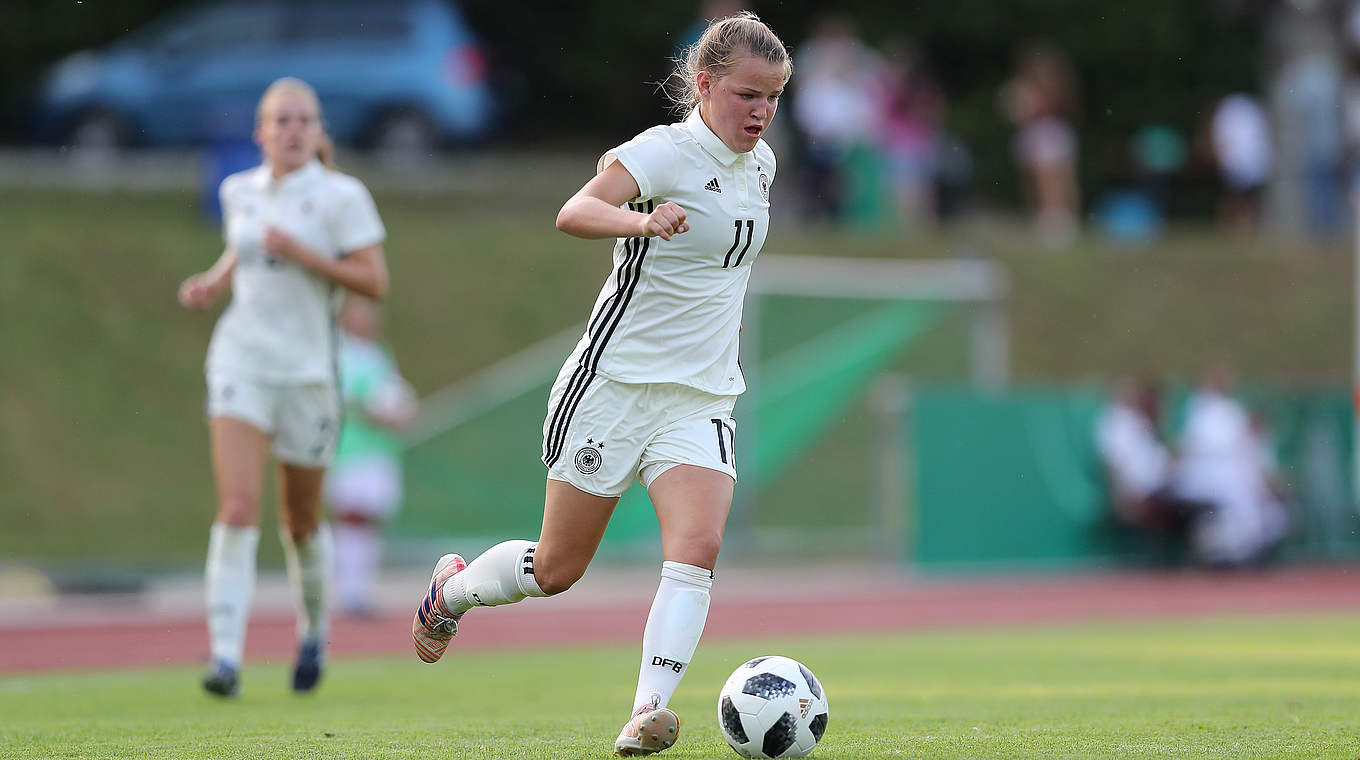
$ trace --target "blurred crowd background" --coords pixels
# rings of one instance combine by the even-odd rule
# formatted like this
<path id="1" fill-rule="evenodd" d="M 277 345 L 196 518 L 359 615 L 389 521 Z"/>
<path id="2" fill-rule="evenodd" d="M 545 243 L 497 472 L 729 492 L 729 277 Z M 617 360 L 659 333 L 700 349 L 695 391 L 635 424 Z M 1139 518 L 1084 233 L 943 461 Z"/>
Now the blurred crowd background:
<path id="1" fill-rule="evenodd" d="M 775 140 L 799 176 L 805 217 L 865 226 L 930 227 L 978 208 L 1028 208 L 1046 242 L 1064 246 L 1082 220 L 1123 239 L 1140 240 L 1156 234 L 1166 219 L 1216 219 L 1249 232 L 1262 220 L 1292 232 L 1334 238 L 1350 215 L 1342 197 L 1352 184 L 1360 148 L 1360 12 L 1350 0 L 1218 0 L 1189 4 L 1157 0 L 1112 9 L 1074 1 L 905 5 L 878 3 L 824 4 L 791 0 L 757 8 L 791 43 L 797 70 Z M 349 144 L 415 150 L 596 144 L 602 119 L 624 135 L 667 117 L 654 86 L 668 76 L 667 62 L 700 30 L 699 20 L 729 14 L 739 3 L 679 3 L 625 14 L 603 2 L 555 3 L 529 10 L 497 4 L 407 0 L 379 8 L 365 3 L 147 0 L 122 4 L 74 3 L 12 9 L 4 30 L 1 140 L 10 145 L 180 147 L 248 137 L 252 96 L 280 69 L 296 71 L 320 88 L 334 136 Z"/>
<path id="2" fill-rule="evenodd" d="M 967 383 L 967 326 L 946 323 L 911 359 L 873 365 L 909 377 L 912 390 L 895 419 L 911 436 L 898 461 L 910 506 L 893 515 L 881 468 L 772 485 L 771 506 L 862 490 L 833 548 L 847 556 L 864 547 L 923 565 L 1059 564 L 1115 558 L 1256 567 L 1281 554 L 1306 559 L 1360 556 L 1351 484 L 1350 241 L 1360 169 L 1360 0 L 1151 0 L 1115 5 L 1074 0 L 956 0 L 950 3 L 780 1 L 750 5 L 791 45 L 795 74 L 768 139 L 781 157 L 771 252 L 994 261 L 1009 284 L 1010 387 L 966 397 L 917 383 Z M 130 234 L 128 290 L 170 300 L 171 282 L 210 258 L 214 231 L 183 207 L 187 196 L 213 216 L 216 181 L 259 160 L 250 138 L 257 97 L 275 77 L 296 75 L 316 86 L 344 165 L 374 187 L 393 234 L 395 285 L 389 336 L 418 390 L 430 394 L 567 325 L 587 295 L 558 300 L 464 282 L 438 246 L 460 246 L 469 260 L 543 249 L 510 219 L 505 204 L 546 220 L 600 151 L 673 116 L 658 89 L 705 21 L 742 8 L 729 1 L 628 6 L 594 0 L 564 3 L 131 0 L 37 4 L 7 9 L 0 31 L 0 204 L 19 255 L 4 293 L 85 294 L 56 258 L 81 271 Z M 67 516 L 160 515 L 194 538 L 210 518 L 205 440 L 191 423 L 205 325 L 165 328 L 161 307 L 109 322 L 124 306 L 94 303 L 82 323 L 20 334 L 0 297 L 0 323 L 38 359 L 5 412 L 6 524 L 30 526 L 0 545 L 9 557 L 43 562 L 68 550 L 44 537 Z M 129 346 L 159 341 L 185 357 L 163 371 L 179 428 L 116 415 L 99 396 L 51 386 L 110 380 L 139 358 L 117 352 L 117 336 L 91 342 L 81 328 L 125 330 Z M 842 393 L 800 456 L 853 468 L 879 456 L 871 439 L 845 430 L 871 424 L 868 373 Z M 457 480 L 458 450 L 414 451 L 413 504 L 393 530 L 410 538 L 425 534 Z M 85 398 L 85 441 L 120 452 L 84 457 L 61 485 L 70 452 L 38 417 L 59 396 Z M 164 155 L 192 162 L 196 187 L 136 196 L 131 178 Z M 200 550 L 140 536 L 119 548 L 95 550 L 133 564 L 190 563 Z M 125 472 L 155 466 L 166 449 L 203 450 L 180 479 L 129 485 Z M 59 206 L 74 216 L 64 242 L 23 225 Z M 165 232 L 179 214 L 198 226 L 182 235 L 206 249 L 191 260 Z M 778 523 L 778 511 L 762 506 L 763 517 L 738 519 L 736 536 Z M 827 519 L 818 503 L 793 507 L 814 535 Z M 599 267 L 555 281 L 593 294 Z M 552 282 L 560 266 L 525 254 L 520 264 Z M 134 231 L 104 226 L 118 217 L 163 220 Z M 479 314 L 480 330 L 452 329 L 469 313 Z M 80 180 L 99 176 L 97 198 Z"/>
<path id="3" fill-rule="evenodd" d="M 756 8 L 792 44 L 797 70 L 774 141 L 799 179 L 805 216 L 864 226 L 897 223 L 908 230 L 943 223 L 975 208 L 1029 208 L 1047 241 L 1064 245 L 1078 221 L 1089 218 L 1112 234 L 1135 239 L 1154 234 L 1164 219 L 1217 217 L 1248 230 L 1266 213 L 1275 225 L 1325 236 L 1339 235 L 1360 135 L 1355 76 L 1360 44 L 1360 14 L 1345 0 L 1219 0 L 1190 4 L 1156 0 L 1113 9 L 1079 2 L 970 2 L 919 7 L 884 3 L 825 4 L 792 0 Z M 333 134 L 344 143 L 416 150 L 597 144 L 602 123 L 626 135 L 667 117 L 654 85 L 668 76 L 667 60 L 696 36 L 700 19 L 725 15 L 740 6 L 731 2 L 681 3 L 626 14 L 603 2 L 553 3 L 529 10 L 500 4 L 407 0 L 379 8 L 365 3 L 147 0 L 123 4 L 73 3 L 12 9 L 4 30 L 1 138 L 10 145 L 180 147 L 248 137 L 254 94 L 280 69 L 295 71 L 320 89 Z"/>

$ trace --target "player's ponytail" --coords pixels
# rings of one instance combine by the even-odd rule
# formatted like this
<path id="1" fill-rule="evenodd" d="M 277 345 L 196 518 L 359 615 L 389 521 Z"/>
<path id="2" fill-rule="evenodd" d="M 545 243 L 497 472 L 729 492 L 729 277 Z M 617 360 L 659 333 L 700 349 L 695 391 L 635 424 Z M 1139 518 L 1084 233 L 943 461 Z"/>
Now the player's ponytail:
<path id="1" fill-rule="evenodd" d="M 327 169 L 336 169 L 335 152 L 334 144 L 329 135 L 325 132 L 323 128 L 318 145 L 317 154 L 317 158 Z"/>
<path id="2" fill-rule="evenodd" d="M 686 49 L 680 58 L 676 59 L 674 72 L 662 86 L 676 109 L 687 115 L 699 105 L 699 94 L 695 79 L 698 71 L 706 71 L 715 79 L 720 79 L 731 71 L 742 57 L 756 57 L 784 67 L 785 81 L 792 75 L 792 62 L 785 46 L 776 34 L 751 11 L 743 11 L 734 15 L 712 21 L 697 42 Z"/>

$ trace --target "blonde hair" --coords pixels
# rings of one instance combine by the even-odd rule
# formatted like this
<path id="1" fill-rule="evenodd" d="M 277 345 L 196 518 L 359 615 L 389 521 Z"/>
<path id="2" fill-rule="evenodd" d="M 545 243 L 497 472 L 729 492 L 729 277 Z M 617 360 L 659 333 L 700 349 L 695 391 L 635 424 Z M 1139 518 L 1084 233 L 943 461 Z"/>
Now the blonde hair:
<path id="1" fill-rule="evenodd" d="M 688 115 L 700 104 L 700 97 L 696 82 L 697 72 L 704 71 L 717 80 L 731 72 L 742 57 L 752 57 L 783 65 L 785 82 L 792 76 L 792 62 L 784 44 L 774 32 L 751 11 L 742 11 L 731 16 L 712 21 L 698 40 L 686 49 L 680 58 L 676 59 L 674 71 L 665 84 L 666 93 L 676 109 Z"/>
<path id="2" fill-rule="evenodd" d="M 319 97 L 312 86 L 302 79 L 294 77 L 282 77 L 271 83 L 265 90 L 257 104 L 256 119 L 257 126 L 264 122 L 269 105 L 275 97 L 287 93 L 301 95 L 310 100 L 315 108 L 318 121 L 321 125 L 321 134 L 316 157 L 328 168 L 335 168 L 334 145 L 325 129 Z"/>

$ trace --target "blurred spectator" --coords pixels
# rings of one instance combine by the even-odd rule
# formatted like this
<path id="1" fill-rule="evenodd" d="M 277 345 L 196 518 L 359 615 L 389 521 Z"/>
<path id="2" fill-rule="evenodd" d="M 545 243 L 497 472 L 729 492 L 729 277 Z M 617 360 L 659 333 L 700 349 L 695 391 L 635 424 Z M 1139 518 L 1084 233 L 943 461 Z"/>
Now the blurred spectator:
<path id="1" fill-rule="evenodd" d="M 1347 166 L 1346 187 L 1354 199 L 1360 191 L 1360 0 L 1355 0 L 1348 6 L 1344 29 L 1345 39 L 1346 63 L 1342 96 L 1342 118 Z"/>
<path id="2" fill-rule="evenodd" d="M 1131 163 L 1130 186 L 1107 190 L 1095 202 L 1092 216 L 1104 236 L 1113 241 L 1126 244 L 1149 244 L 1163 232 L 1171 179 L 1185 164 L 1187 153 L 1186 140 L 1179 130 L 1164 124 L 1149 124 L 1140 128 L 1131 138 L 1129 154 Z"/>
<path id="3" fill-rule="evenodd" d="M 381 557 L 381 524 L 398 510 L 403 494 L 400 456 L 402 448 L 394 433 L 413 422 L 418 409 L 414 392 L 400 373 L 390 353 L 380 344 L 380 313 L 378 303 L 352 293 L 348 296 L 339 317 L 343 328 L 340 361 L 341 389 L 346 412 L 335 461 L 326 477 L 324 493 L 334 519 L 336 589 L 341 612 L 353 616 L 365 616 L 373 611 L 373 588 Z"/>
<path id="4" fill-rule="evenodd" d="M 1072 125 L 1077 113 L 1076 81 L 1066 58 L 1058 49 L 1044 43 L 1033 43 L 1021 50 L 1014 76 L 1001 90 L 1002 110 L 1016 126 L 1015 154 L 1025 176 L 1025 187 L 1033 211 L 1036 228 L 1041 240 L 1050 247 L 1061 247 L 1071 243 L 1076 231 L 1079 197 L 1076 172 L 1077 142 Z"/>
<path id="5" fill-rule="evenodd" d="M 1302 39 L 1287 53 L 1274 81 L 1274 99 L 1279 119 L 1281 170 L 1292 172 L 1302 184 L 1306 229 L 1316 237 L 1331 238 L 1340 233 L 1342 222 L 1341 196 L 1343 151 L 1341 72 L 1335 48 L 1334 29 L 1319 22 L 1316 29 L 1301 22 L 1294 33 Z"/>
<path id="6" fill-rule="evenodd" d="M 795 121 L 805 140 L 803 172 L 806 211 L 811 218 L 840 220 L 845 212 L 848 192 L 846 171 L 852 152 L 858 147 L 872 142 L 875 111 L 874 93 L 881 67 L 878 55 L 857 37 L 852 23 L 845 17 L 829 16 L 820 21 L 813 36 L 797 50 L 798 78 L 793 104 Z"/>
<path id="7" fill-rule="evenodd" d="M 1136 184 L 1161 210 L 1166 204 L 1171 178 L 1185 166 L 1188 158 L 1188 149 L 1186 137 L 1178 128 L 1165 124 L 1148 124 L 1139 129 L 1134 136 L 1131 148 Z"/>
<path id="8" fill-rule="evenodd" d="M 1114 516 L 1121 524 L 1138 529 L 1177 534 L 1183 531 L 1194 508 L 1177 498 L 1170 489 L 1173 470 L 1172 456 L 1159 435 L 1159 420 L 1161 397 L 1159 385 L 1151 380 L 1127 379 L 1117 384 L 1106 407 L 1099 416 L 1095 430 L 1097 446 L 1111 491 Z"/>
<path id="9" fill-rule="evenodd" d="M 889 172 L 887 180 L 894 200 L 897 219 L 912 228 L 926 224 L 936 216 L 936 178 L 939 172 L 940 128 L 945 108 L 944 98 L 914 49 L 906 43 L 896 43 L 886 50 L 879 94 L 878 141 Z"/>
<path id="10" fill-rule="evenodd" d="M 1237 232 L 1253 234 L 1259 226 L 1261 214 L 1261 196 L 1274 168 L 1270 128 L 1265 111 L 1254 97 L 1244 93 L 1235 93 L 1224 97 L 1214 110 L 1210 128 L 1212 149 L 1225 189 L 1219 214 L 1225 226 Z"/>
<path id="11" fill-rule="evenodd" d="M 1246 408 L 1232 396 L 1233 373 L 1225 367 L 1216 367 L 1207 373 L 1202 384 L 1188 400 L 1176 481 L 1177 493 L 1183 498 L 1206 502 L 1212 508 L 1195 520 L 1191 538 L 1196 558 L 1206 564 L 1225 567 L 1244 567 L 1259 564 L 1284 534 L 1288 518 L 1270 483 L 1270 462 L 1260 428 L 1254 427 Z"/>
<path id="12" fill-rule="evenodd" d="M 969 185 L 973 177 L 973 155 L 968 145 L 957 137 L 947 132 L 940 132 L 938 144 L 935 183 L 935 214 L 938 221 L 947 222 L 959 216 L 965 210 Z"/>

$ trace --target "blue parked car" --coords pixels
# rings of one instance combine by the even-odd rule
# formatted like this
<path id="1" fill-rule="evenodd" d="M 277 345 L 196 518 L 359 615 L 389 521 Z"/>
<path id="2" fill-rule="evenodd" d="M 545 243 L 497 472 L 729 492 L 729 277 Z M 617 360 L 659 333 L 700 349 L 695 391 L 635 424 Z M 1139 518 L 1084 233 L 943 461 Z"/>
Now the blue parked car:
<path id="1" fill-rule="evenodd" d="M 38 92 L 35 129 L 41 140 L 83 147 L 199 145 L 209 141 L 242 139 L 252 132 L 256 102 L 267 85 L 280 76 L 297 76 L 311 83 L 321 97 L 327 130 L 336 142 L 385 148 L 427 148 L 445 142 L 469 142 L 487 134 L 495 114 L 482 50 L 455 6 L 441 0 L 384 0 L 381 4 L 351 0 L 227 0 L 188 8 L 161 19 L 100 51 L 76 53 L 55 65 Z"/>

